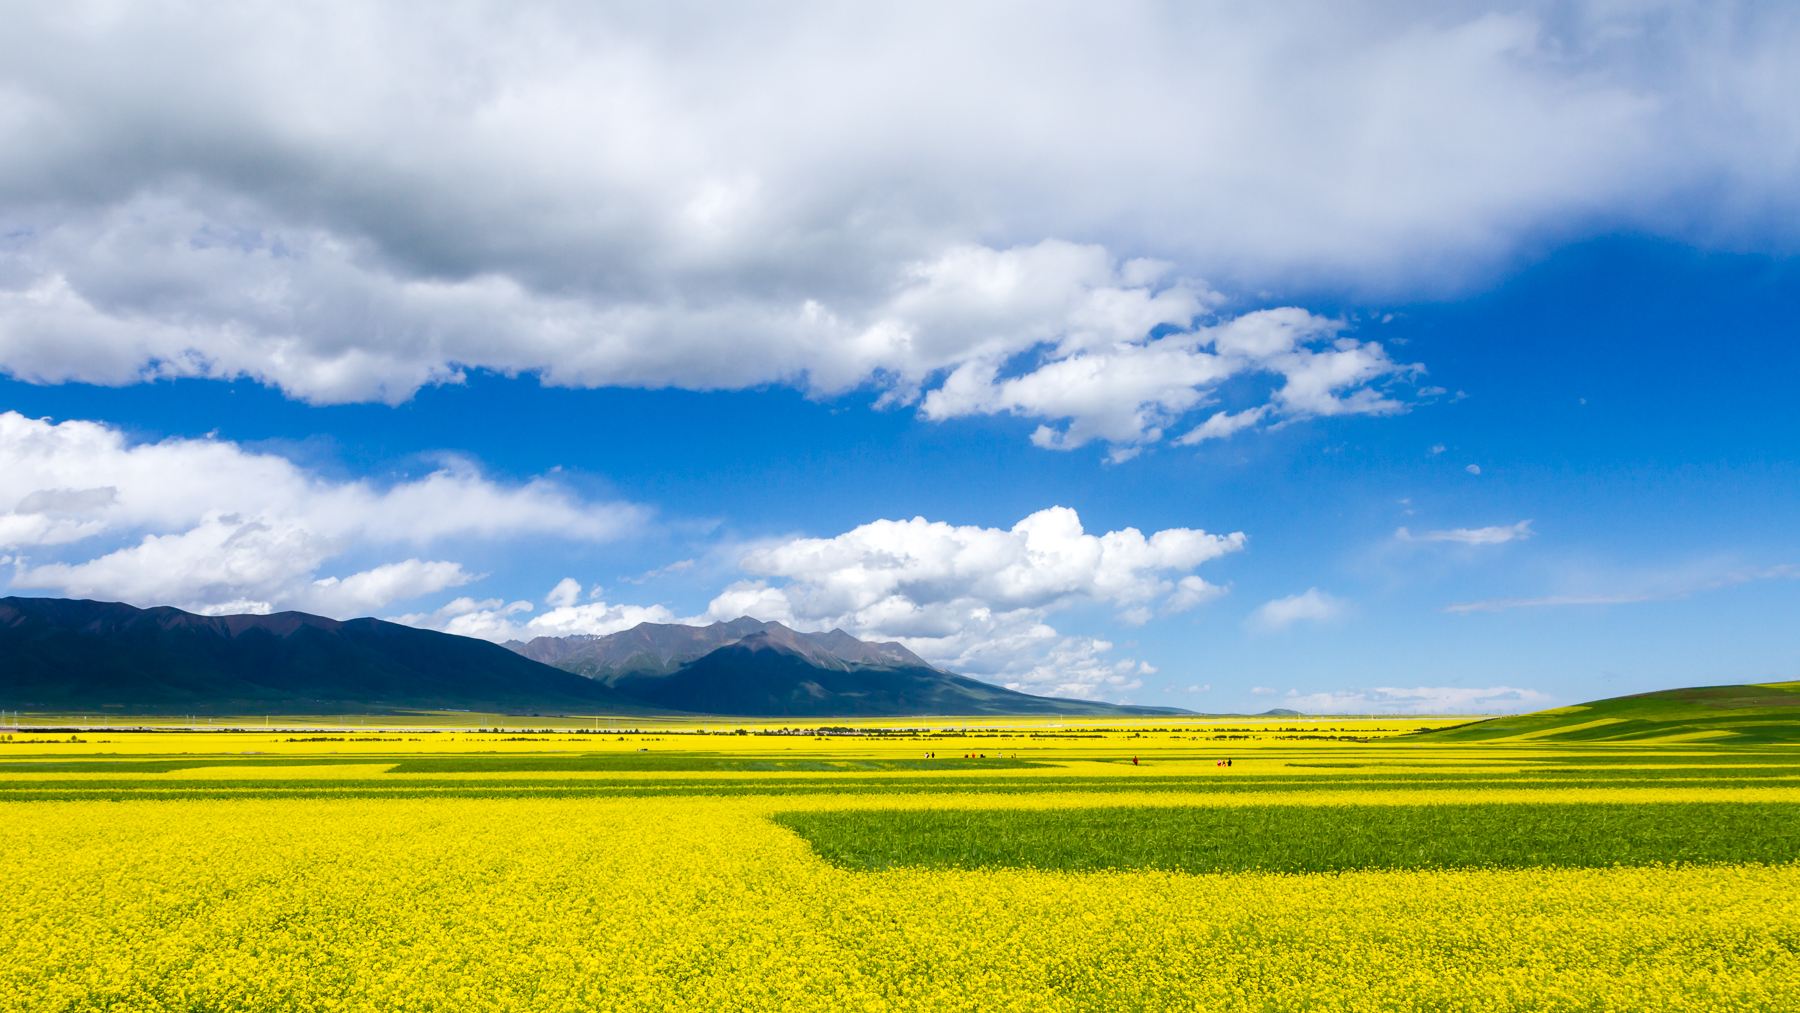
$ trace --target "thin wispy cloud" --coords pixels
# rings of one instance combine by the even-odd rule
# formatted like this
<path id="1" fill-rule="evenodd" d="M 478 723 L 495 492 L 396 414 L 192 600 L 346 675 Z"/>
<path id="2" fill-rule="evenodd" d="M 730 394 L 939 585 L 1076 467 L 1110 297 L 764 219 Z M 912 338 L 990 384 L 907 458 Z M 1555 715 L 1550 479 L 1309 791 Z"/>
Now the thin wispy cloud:
<path id="1" fill-rule="evenodd" d="M 1343 616 L 1348 611 L 1348 603 L 1317 588 L 1310 588 L 1301 593 L 1271 600 L 1260 605 L 1246 620 L 1247 628 L 1258 633 L 1273 633 L 1286 630 L 1298 624 L 1316 624 L 1330 622 Z"/>
<path id="2" fill-rule="evenodd" d="M 1471 546 L 1499 545 L 1531 538 L 1534 533 L 1531 520 L 1527 519 L 1508 525 L 1499 525 L 1470 528 L 1459 528 L 1414 532 L 1403 526 L 1395 531 L 1395 539 L 1402 542 L 1449 543 Z"/>
<path id="3" fill-rule="evenodd" d="M 1418 686 L 1414 687 L 1382 687 L 1303 693 L 1291 690 L 1282 698 L 1287 707 L 1307 713 L 1324 714 L 1382 714 L 1451 715 L 1509 713 L 1538 709 L 1549 705 L 1553 699 L 1539 690 L 1509 686 L 1473 687 Z"/>
<path id="4" fill-rule="evenodd" d="M 1456 603 L 1446 606 L 1443 611 L 1455 614 L 1489 613 L 1520 609 L 1624 605 L 1682 599 L 1694 595 L 1755 582 L 1800 579 L 1800 564 L 1782 564 L 1774 566 L 1734 571 L 1709 578 L 1606 592 L 1550 595 L 1532 597 L 1498 598 Z"/>

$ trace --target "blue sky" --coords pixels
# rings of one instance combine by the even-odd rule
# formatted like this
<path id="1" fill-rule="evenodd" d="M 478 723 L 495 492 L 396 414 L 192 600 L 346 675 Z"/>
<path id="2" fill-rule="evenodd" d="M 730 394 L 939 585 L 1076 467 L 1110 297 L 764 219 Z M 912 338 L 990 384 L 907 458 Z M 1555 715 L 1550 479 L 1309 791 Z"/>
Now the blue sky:
<path id="1" fill-rule="evenodd" d="M 1073 7 L 1023 33 L 1016 12 L 991 7 L 946 41 L 942 11 L 925 4 L 876 29 L 800 7 L 758 26 L 686 22 L 678 10 L 563 12 L 526 24 L 478 6 L 427 30 L 323 7 L 302 17 L 277 7 L 197 25 L 132 12 L 23 22 L 0 60 L 0 141 L 29 155 L 0 170 L 0 507 L 0 589 L 222 611 L 291 608 L 389 618 L 498 639 L 751 615 L 905 642 L 940 664 L 1029 690 L 1227 711 L 1511 710 L 1683 684 L 1800 677 L 1800 454 L 1796 116 L 1784 47 L 1800 38 L 1794 14 L 1768 7 L 1332 9 L 1311 18 L 1130 6 L 1100 25 Z M 267 69 L 298 58 L 317 70 L 300 82 Z M 1179 42 L 1233 54 L 1195 67 Z"/>

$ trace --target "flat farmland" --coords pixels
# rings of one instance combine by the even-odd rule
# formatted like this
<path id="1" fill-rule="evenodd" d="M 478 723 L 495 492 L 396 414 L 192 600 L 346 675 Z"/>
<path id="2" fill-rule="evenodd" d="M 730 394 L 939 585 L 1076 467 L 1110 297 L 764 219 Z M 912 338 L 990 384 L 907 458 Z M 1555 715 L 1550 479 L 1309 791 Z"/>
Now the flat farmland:
<path id="1" fill-rule="evenodd" d="M 1535 725 L 1504 737 L 1417 733 L 1455 721 L 1379 719 L 918 720 L 798 729 L 771 723 L 567 721 L 482 729 L 370 719 L 354 726 L 226 730 L 26 729 L 0 743 L 0 1008 L 24 1010 L 1151 1009 L 1779 1009 L 1800 1007 L 1800 747 L 1767 737 L 1666 734 L 1615 742 L 1560 738 Z"/>

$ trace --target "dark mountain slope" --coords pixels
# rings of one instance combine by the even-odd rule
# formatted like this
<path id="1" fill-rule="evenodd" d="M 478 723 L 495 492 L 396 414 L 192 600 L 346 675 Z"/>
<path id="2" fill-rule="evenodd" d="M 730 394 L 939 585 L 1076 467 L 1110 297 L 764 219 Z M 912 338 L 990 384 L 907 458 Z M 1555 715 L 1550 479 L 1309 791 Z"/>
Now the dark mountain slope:
<path id="1" fill-rule="evenodd" d="M 340 621 L 297 612 L 209 617 L 167 607 L 140 609 L 116 602 L 0 597 L 0 704 L 12 710 L 76 711 L 112 708 L 130 711 L 256 712 L 266 710 L 320 713 L 396 709 L 549 710 L 618 710 L 621 702 L 603 685 L 521 657 L 494 644 L 371 619 Z"/>

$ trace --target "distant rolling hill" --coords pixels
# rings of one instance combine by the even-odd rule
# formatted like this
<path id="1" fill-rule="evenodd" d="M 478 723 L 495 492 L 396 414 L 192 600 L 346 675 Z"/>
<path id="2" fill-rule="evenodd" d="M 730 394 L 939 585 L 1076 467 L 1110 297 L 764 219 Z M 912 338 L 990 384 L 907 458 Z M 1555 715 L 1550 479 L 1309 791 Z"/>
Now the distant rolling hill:
<path id="1" fill-rule="evenodd" d="M 638 714 L 661 713 L 807 717 L 1173 713 L 1177 711 L 1031 696 L 937 670 L 896 644 L 867 644 L 843 633 L 805 634 L 748 618 L 709 627 L 662 626 L 625 632 L 612 645 L 560 644 L 592 660 L 616 645 L 620 657 L 594 677 L 563 670 L 492 643 L 371 619 L 341 621 L 297 612 L 206 617 L 167 607 L 141 609 L 125 604 L 79 600 L 0 597 L 0 708 L 38 712 L 159 714 L 340 713 L 410 710 Z M 533 641 L 548 657 L 559 644 Z"/>
<path id="2" fill-rule="evenodd" d="M 1575 743 L 1616 743 L 1669 738 L 1730 744 L 1800 743 L 1800 681 L 1675 689 L 1600 700 L 1591 703 L 1481 721 L 1425 733 L 1418 738 L 1440 741 L 1545 741 Z"/>

